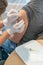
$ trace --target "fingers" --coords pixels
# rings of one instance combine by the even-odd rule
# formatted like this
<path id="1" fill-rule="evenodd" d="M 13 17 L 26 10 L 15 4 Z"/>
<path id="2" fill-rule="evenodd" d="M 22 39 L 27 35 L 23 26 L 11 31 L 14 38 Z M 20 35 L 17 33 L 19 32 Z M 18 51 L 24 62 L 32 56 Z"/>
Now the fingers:
<path id="1" fill-rule="evenodd" d="M 24 26 L 24 22 L 21 23 L 21 25 L 20 23 L 18 27 L 15 28 L 19 28 L 18 29 L 23 27 Z"/>
<path id="2" fill-rule="evenodd" d="M 12 10 L 8 12 L 7 16 L 8 22 L 12 23 L 10 24 L 16 24 L 14 23 L 18 22 L 18 20 L 20 16 L 19 12 L 18 12 L 13 9 Z"/>
<path id="3" fill-rule="evenodd" d="M 19 12 L 15 9 L 11 9 L 8 13 L 8 14 L 11 13 L 9 14 L 17 13 Z"/>
<path id="4" fill-rule="evenodd" d="M 11 16 L 15 16 L 13 15 L 18 16 L 20 15 L 19 12 L 14 9 L 11 9 L 8 13 L 7 15 Z"/>
<path id="5" fill-rule="evenodd" d="M 17 23 L 12 27 L 16 28 L 20 28 L 24 25 L 24 21 L 22 19 L 21 21 Z"/>
<path id="6" fill-rule="evenodd" d="M 24 31 L 24 27 L 25 25 L 20 29 L 19 28 L 17 32 L 19 33 L 22 33 Z"/>
<path id="7" fill-rule="evenodd" d="M 17 20 L 19 16 L 17 15 L 19 14 L 13 14 L 15 13 L 11 14 L 10 14 L 7 16 L 9 20 L 14 20 L 15 22 L 16 18 Z"/>
<path id="8" fill-rule="evenodd" d="M 24 30 L 24 25 L 22 28 L 18 29 L 17 28 L 15 32 L 20 33 L 22 33 Z"/>
<path id="9" fill-rule="evenodd" d="M 15 24 L 13 27 L 15 29 L 15 33 L 16 32 L 20 33 L 23 32 L 24 28 L 25 25 L 23 20 L 19 21 L 21 22 Z"/>

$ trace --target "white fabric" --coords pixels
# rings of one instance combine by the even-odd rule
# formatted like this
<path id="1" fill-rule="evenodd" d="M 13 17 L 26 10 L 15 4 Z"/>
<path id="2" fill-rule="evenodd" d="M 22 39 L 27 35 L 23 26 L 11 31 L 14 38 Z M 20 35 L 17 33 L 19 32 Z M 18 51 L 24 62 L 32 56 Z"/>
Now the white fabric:
<path id="1" fill-rule="evenodd" d="M 24 62 L 26 65 L 43 65 L 43 47 L 39 44 L 41 43 L 36 42 L 38 41 L 33 40 L 28 42 L 27 43 L 20 46 L 15 49 L 16 52 Z"/>

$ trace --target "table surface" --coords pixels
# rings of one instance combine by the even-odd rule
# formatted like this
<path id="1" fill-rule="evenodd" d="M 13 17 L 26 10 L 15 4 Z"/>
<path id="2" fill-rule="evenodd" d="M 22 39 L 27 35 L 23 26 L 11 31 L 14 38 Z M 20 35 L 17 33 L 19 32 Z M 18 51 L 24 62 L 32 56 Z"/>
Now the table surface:
<path id="1" fill-rule="evenodd" d="M 17 54 L 15 51 L 10 55 L 10 56 L 5 63 L 5 65 L 26 65 Z"/>
<path id="2" fill-rule="evenodd" d="M 7 60 L 6 59 L 5 65 L 26 65 L 23 61 L 17 54 L 15 51 L 12 53 L 11 54 Z M 43 40 L 37 40 L 42 46 L 43 46 Z"/>

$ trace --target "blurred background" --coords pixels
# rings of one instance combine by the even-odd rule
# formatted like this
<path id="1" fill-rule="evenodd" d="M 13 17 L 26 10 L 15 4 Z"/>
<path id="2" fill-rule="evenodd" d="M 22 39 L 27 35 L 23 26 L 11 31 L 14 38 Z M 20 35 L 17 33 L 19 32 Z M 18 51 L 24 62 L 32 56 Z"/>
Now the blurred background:
<path id="1" fill-rule="evenodd" d="M 30 0 L 6 0 L 8 1 L 8 5 L 6 9 L 6 10 L 2 16 L 3 19 L 5 19 L 7 15 L 7 12 L 12 9 L 20 10 L 23 6 L 27 4 Z"/>

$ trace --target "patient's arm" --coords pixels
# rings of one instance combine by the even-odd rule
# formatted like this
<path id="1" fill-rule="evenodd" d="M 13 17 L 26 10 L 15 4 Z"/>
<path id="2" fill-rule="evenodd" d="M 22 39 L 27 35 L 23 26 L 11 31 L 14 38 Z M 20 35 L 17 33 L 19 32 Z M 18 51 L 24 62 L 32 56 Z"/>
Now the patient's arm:
<path id="1" fill-rule="evenodd" d="M 39 39 L 35 40 L 38 42 L 43 46 L 43 39 L 41 39 L 37 40 Z"/>
<path id="2" fill-rule="evenodd" d="M 20 12 L 22 16 L 21 15 L 20 19 L 23 19 L 25 24 L 25 27 L 23 32 L 21 33 L 15 33 L 14 36 L 10 36 L 10 39 L 14 41 L 16 43 L 17 43 L 21 40 L 25 33 L 27 29 L 29 22 L 28 21 L 26 12 L 23 10 L 20 11 Z"/>
<path id="3" fill-rule="evenodd" d="M 38 39 L 43 39 L 43 33 L 42 31 L 39 35 L 38 33 Z"/>
<path id="4" fill-rule="evenodd" d="M 40 36 L 36 39 L 40 40 L 38 39 L 43 39 L 43 35 Z"/>

